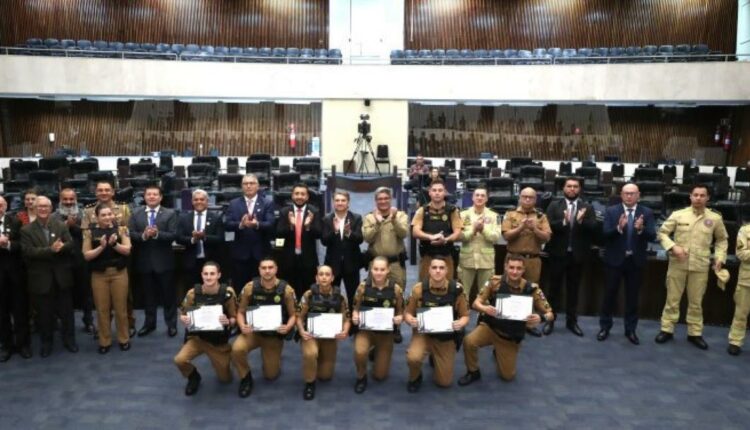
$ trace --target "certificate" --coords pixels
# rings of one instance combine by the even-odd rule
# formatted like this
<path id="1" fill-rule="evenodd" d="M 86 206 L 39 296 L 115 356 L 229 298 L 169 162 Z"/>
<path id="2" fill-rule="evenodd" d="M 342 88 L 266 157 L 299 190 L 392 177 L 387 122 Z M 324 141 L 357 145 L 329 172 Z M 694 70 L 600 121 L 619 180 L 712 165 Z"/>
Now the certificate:
<path id="1" fill-rule="evenodd" d="M 343 315 L 340 313 L 312 313 L 307 316 L 308 331 L 316 338 L 332 339 L 343 330 Z"/>
<path id="2" fill-rule="evenodd" d="M 263 305 L 259 306 L 250 306 L 246 312 L 246 323 L 252 326 L 253 330 L 261 332 L 268 331 L 276 331 L 282 324 L 282 312 L 281 305 Z"/>
<path id="3" fill-rule="evenodd" d="M 373 308 L 361 308 L 359 314 L 359 328 L 362 330 L 391 332 L 393 329 L 394 308 L 389 308 L 375 307 Z"/>
<path id="4" fill-rule="evenodd" d="M 219 318 L 223 313 L 223 309 L 222 305 L 207 305 L 188 311 L 188 315 L 190 319 L 189 331 L 220 331 L 224 330 L 224 326 L 220 323 Z"/>
<path id="5" fill-rule="evenodd" d="M 505 319 L 521 321 L 525 321 L 528 316 L 532 314 L 533 308 L 533 296 L 508 294 L 506 295 L 501 295 L 496 301 L 497 314 L 499 319 Z"/>
<path id="6" fill-rule="evenodd" d="M 444 333 L 453 332 L 453 306 L 438 306 L 440 307 L 421 308 L 417 310 L 418 330 L 419 333 Z"/>

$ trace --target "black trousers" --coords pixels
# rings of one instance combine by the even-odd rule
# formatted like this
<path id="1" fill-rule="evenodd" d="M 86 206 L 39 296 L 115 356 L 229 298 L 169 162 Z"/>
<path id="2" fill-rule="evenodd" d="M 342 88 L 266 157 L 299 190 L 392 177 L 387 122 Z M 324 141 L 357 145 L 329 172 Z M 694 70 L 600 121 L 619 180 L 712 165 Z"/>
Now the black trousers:
<path id="1" fill-rule="evenodd" d="M 59 318 L 61 322 L 61 334 L 64 343 L 71 343 L 75 342 L 73 305 L 72 292 L 70 288 L 62 288 L 55 282 L 48 294 L 36 294 L 32 296 L 32 300 L 36 313 L 36 319 L 38 326 L 38 330 L 42 344 L 51 344 L 53 340 L 53 335 L 56 319 Z"/>
<path id="2" fill-rule="evenodd" d="M 259 261 L 253 258 L 245 260 L 239 260 L 235 259 L 233 260 L 232 275 L 232 285 L 238 297 L 244 286 L 254 278 L 259 276 L 258 265 L 259 267 Z"/>
<path id="3" fill-rule="evenodd" d="M 19 267 L 7 267 L 0 270 L 0 346 L 7 349 L 20 348 L 30 345 L 29 316 L 28 294 L 23 273 Z"/>
<path id="4" fill-rule="evenodd" d="M 632 333 L 636 330 L 638 321 L 638 311 L 639 291 L 642 279 L 642 268 L 637 266 L 634 262 L 632 256 L 628 256 L 620 266 L 606 266 L 606 288 L 603 300 L 600 317 L 600 328 L 610 330 L 613 325 L 613 319 L 612 317 L 616 303 L 621 280 L 624 280 L 625 296 L 625 301 L 624 324 L 626 334 Z"/>
<path id="5" fill-rule="evenodd" d="M 291 261 L 284 261 L 281 279 L 285 280 L 294 288 L 298 301 L 315 281 L 317 266 L 310 266 L 308 261 L 313 261 L 317 263 L 317 257 L 313 260 L 304 254 L 294 256 Z"/>
<path id="6" fill-rule="evenodd" d="M 164 320 L 167 327 L 176 327 L 177 313 L 177 303 L 176 290 L 173 271 L 161 272 L 163 273 L 151 272 L 143 272 L 140 274 L 144 291 L 144 295 L 145 319 L 144 326 L 156 327 L 156 321 L 157 307 L 160 297 L 163 305 Z"/>
<path id="7" fill-rule="evenodd" d="M 571 252 L 568 252 L 563 258 L 550 256 L 550 286 L 548 292 L 548 299 L 553 311 L 556 315 L 562 307 L 560 303 L 563 285 L 565 285 L 565 291 L 566 301 L 565 305 L 566 321 L 572 323 L 577 321 L 577 311 L 581 272 L 583 264 L 576 262 Z"/>
<path id="8" fill-rule="evenodd" d="M 91 285 L 91 275 L 86 262 L 81 253 L 80 258 L 77 256 L 73 267 L 74 289 L 74 303 L 75 307 L 80 308 L 83 313 L 82 320 L 84 324 L 93 324 L 93 295 Z"/>
<path id="9" fill-rule="evenodd" d="M 352 307 L 356 290 L 360 282 L 360 276 L 359 269 L 355 271 L 351 271 L 347 273 L 337 273 L 332 284 L 336 286 L 341 286 L 342 280 L 346 291 L 346 295 L 348 302 L 349 310 Z"/>

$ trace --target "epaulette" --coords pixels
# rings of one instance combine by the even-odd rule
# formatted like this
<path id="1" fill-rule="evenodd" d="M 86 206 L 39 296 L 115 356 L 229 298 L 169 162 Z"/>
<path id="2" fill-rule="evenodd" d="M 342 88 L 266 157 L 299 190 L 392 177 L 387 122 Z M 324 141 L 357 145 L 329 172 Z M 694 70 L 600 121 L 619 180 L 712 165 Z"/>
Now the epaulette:
<path id="1" fill-rule="evenodd" d="M 95 208 L 95 206 L 99 203 L 97 202 L 92 202 L 94 203 L 90 203 L 84 206 L 85 209 L 94 208 Z"/>

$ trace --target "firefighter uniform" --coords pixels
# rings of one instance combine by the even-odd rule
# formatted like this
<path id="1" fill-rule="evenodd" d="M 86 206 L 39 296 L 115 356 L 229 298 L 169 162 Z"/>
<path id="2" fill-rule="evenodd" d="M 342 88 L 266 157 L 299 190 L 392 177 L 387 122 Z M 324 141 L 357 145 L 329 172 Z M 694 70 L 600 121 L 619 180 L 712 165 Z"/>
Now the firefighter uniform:
<path id="1" fill-rule="evenodd" d="M 741 347 L 743 343 L 746 332 L 746 328 L 750 306 L 750 224 L 742 227 L 738 233 L 736 251 L 736 256 L 741 261 L 736 289 L 734 294 L 735 308 L 734 316 L 729 334 L 729 344 Z"/>
<path id="2" fill-rule="evenodd" d="M 495 251 L 494 246 L 501 233 L 501 229 L 497 222 L 498 214 L 487 208 L 477 214 L 473 207 L 459 213 L 463 223 L 462 234 L 462 244 L 460 252 L 458 274 L 468 301 L 475 280 L 477 281 L 478 289 L 482 288 L 494 273 L 495 265 Z M 482 231 L 475 233 L 474 225 L 480 219 L 484 225 Z"/>
<path id="3" fill-rule="evenodd" d="M 389 278 L 397 284 L 401 286 L 405 285 L 406 279 L 406 275 L 405 268 L 401 259 L 401 254 L 405 255 L 405 249 L 404 240 L 409 233 L 409 227 L 408 216 L 402 211 L 397 211 L 395 215 L 379 223 L 373 212 L 368 214 L 363 219 L 363 240 L 368 243 L 368 253 L 371 258 L 381 256 L 387 258 L 389 263 Z"/>

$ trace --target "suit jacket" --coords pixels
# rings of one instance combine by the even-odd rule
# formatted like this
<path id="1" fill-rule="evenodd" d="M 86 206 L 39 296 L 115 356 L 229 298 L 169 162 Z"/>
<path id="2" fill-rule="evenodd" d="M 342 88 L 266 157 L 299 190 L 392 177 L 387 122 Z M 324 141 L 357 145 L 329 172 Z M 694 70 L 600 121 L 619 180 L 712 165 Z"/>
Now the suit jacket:
<path id="1" fill-rule="evenodd" d="M 339 231 L 334 229 L 333 222 L 335 215 L 333 212 L 325 216 L 322 221 L 321 243 L 326 247 L 325 264 L 331 266 L 335 275 L 339 276 L 343 273 L 351 273 L 360 270 L 362 263 L 362 258 L 360 249 L 360 245 L 363 241 L 362 226 L 362 217 L 348 210 L 345 220 L 350 224 L 351 230 L 351 234 L 347 237 L 341 238 Z"/>
<path id="2" fill-rule="evenodd" d="M 586 207 L 586 212 L 580 224 L 576 221 L 572 224 L 564 222 L 564 213 L 567 209 L 567 200 L 564 198 L 553 202 L 548 206 L 546 214 L 552 231 L 552 236 L 549 242 L 545 245 L 545 249 L 552 257 L 563 257 L 567 255 L 567 248 L 571 245 L 573 256 L 576 262 L 582 262 L 589 254 L 593 237 L 598 226 L 593 207 L 589 204 L 579 198 L 576 207 L 576 214 Z M 569 243 L 572 236 L 572 244 Z M 571 228 L 573 229 L 571 237 Z"/>
<path id="3" fill-rule="evenodd" d="M 20 232 L 22 225 L 20 221 L 17 217 L 6 213 L 2 218 L 2 226 L 0 227 L 0 231 L 3 235 L 7 236 L 10 242 L 9 248 L 0 247 L 0 270 L 19 270 L 21 258 L 21 247 Z"/>
<path id="4" fill-rule="evenodd" d="M 53 283 L 56 281 L 60 289 L 65 290 L 73 286 L 72 267 L 72 257 L 74 242 L 66 226 L 60 222 L 50 217 L 47 226 L 50 233 L 49 240 L 46 236 L 42 227 L 37 219 L 33 222 L 21 228 L 21 242 L 22 252 L 26 265 L 29 292 L 33 294 L 46 294 L 52 291 Z M 63 249 L 56 253 L 49 246 L 59 239 L 64 243 Z"/>
<path id="5" fill-rule="evenodd" d="M 206 235 L 203 241 L 203 246 L 205 257 L 212 260 L 218 258 L 218 249 L 224 242 L 224 228 L 221 214 L 217 212 L 206 210 L 203 222 L 203 229 Z M 197 244 L 192 242 L 192 234 L 195 229 L 194 224 L 195 210 L 190 210 L 179 215 L 176 242 L 186 247 L 183 256 L 183 267 L 187 269 L 195 268 L 197 256 Z"/>
<path id="6" fill-rule="evenodd" d="M 620 217 L 625 211 L 622 204 L 606 207 L 603 230 L 603 234 L 605 242 L 604 257 L 605 264 L 612 266 L 618 266 L 622 264 L 626 257 L 627 236 L 624 230 L 621 234 L 617 229 Z M 651 209 L 641 204 L 637 204 L 633 219 L 636 219 L 642 215 L 644 222 L 644 228 L 641 234 L 634 235 L 633 252 L 633 257 L 634 263 L 639 267 L 646 265 L 648 242 L 655 240 L 656 236 L 656 231 L 654 215 Z"/>
<path id="7" fill-rule="evenodd" d="M 139 272 L 151 272 L 162 273 L 174 270 L 174 257 L 172 245 L 177 236 L 177 216 L 174 210 L 161 206 L 156 215 L 155 224 L 159 232 L 157 237 L 144 240 L 143 234 L 148 224 L 147 206 L 142 206 L 135 210 L 129 220 L 129 228 L 131 241 L 134 247 L 135 255 L 135 269 Z"/>
<path id="8" fill-rule="evenodd" d="M 249 212 L 244 196 L 233 199 L 230 203 L 226 215 L 226 230 L 234 232 L 234 239 L 230 249 L 231 257 L 236 260 L 262 259 L 270 254 L 270 246 L 269 242 L 273 237 L 273 230 L 276 222 L 273 202 L 258 194 L 256 199 L 253 216 L 259 221 L 258 229 L 239 228 L 242 217 Z"/>
<path id="9" fill-rule="evenodd" d="M 308 230 L 303 228 L 302 237 L 302 251 L 304 267 L 316 267 L 318 264 L 316 241 L 321 235 L 322 229 L 322 218 L 319 213 L 318 209 L 308 203 L 303 214 L 303 221 L 311 211 L 313 214 L 313 220 Z M 289 226 L 288 214 L 294 209 L 291 205 L 281 209 L 277 227 L 277 237 L 285 239 L 282 254 L 283 259 L 286 264 L 290 264 L 294 261 L 295 251 L 295 231 L 294 226 Z"/>

